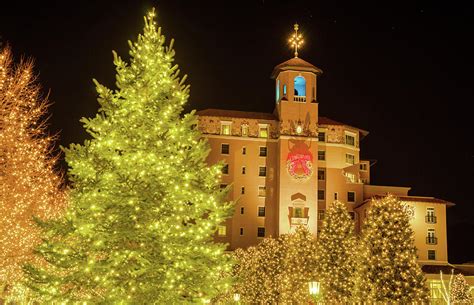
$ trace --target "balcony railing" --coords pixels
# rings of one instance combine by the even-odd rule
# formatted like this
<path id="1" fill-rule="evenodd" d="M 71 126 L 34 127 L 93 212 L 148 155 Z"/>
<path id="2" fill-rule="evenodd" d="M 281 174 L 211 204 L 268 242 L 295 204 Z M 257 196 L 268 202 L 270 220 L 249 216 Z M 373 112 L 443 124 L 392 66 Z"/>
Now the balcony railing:
<path id="1" fill-rule="evenodd" d="M 437 223 L 437 217 L 434 215 L 426 215 L 425 218 L 426 223 L 433 223 L 431 224 Z"/>
<path id="2" fill-rule="evenodd" d="M 427 237 L 426 238 L 426 244 L 435 245 L 437 244 L 437 237 L 429 236 Z"/>
<path id="3" fill-rule="evenodd" d="M 298 217 L 291 217 L 291 225 L 307 225 L 308 223 L 308 218 Z"/>
<path id="4" fill-rule="evenodd" d="M 306 96 L 294 96 L 294 102 L 306 102 Z"/>

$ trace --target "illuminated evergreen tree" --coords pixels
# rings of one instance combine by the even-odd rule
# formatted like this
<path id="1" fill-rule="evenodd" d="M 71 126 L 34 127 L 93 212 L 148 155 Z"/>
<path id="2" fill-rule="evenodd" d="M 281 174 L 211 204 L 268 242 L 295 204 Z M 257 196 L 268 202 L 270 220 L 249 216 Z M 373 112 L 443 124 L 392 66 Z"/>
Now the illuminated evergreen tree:
<path id="1" fill-rule="evenodd" d="M 304 226 L 298 226 L 293 234 L 285 234 L 280 237 L 283 249 L 282 265 L 283 271 L 279 276 L 278 282 L 279 284 L 279 304 L 301 304 L 309 301 L 308 282 L 316 280 L 316 272 L 318 263 L 316 255 L 317 251 L 316 248 L 317 246 L 315 238 Z"/>
<path id="2" fill-rule="evenodd" d="M 362 249 L 359 254 L 358 269 L 357 275 L 358 295 L 364 302 L 395 302 L 399 303 L 428 302 L 428 291 L 423 273 L 417 262 L 416 249 L 414 245 L 414 233 L 411 227 L 409 216 L 403 204 L 394 195 L 389 195 L 379 200 L 373 199 L 362 233 Z"/>
<path id="3" fill-rule="evenodd" d="M 283 235 L 277 239 L 265 237 L 259 245 L 243 250 L 239 249 L 234 252 L 237 263 L 234 269 L 234 275 L 236 282 L 230 295 L 227 300 L 235 293 L 239 294 L 244 304 L 301 304 L 309 302 L 308 282 L 315 280 L 316 260 L 316 242 L 311 233 L 303 227 L 298 227 L 295 233 Z"/>
<path id="4" fill-rule="evenodd" d="M 38 250 L 50 263 L 48 268 L 27 267 L 30 277 L 29 283 L 46 301 L 57 300 L 64 302 L 86 301 L 106 303 L 163 304 L 194 303 L 211 298 L 229 285 L 227 279 L 220 276 L 232 268 L 228 256 L 224 255 L 225 245 L 212 242 L 216 227 L 231 215 L 232 205 L 224 202 L 225 192 L 219 189 L 221 165 L 208 167 L 206 161 L 210 146 L 197 129 L 197 119 L 193 113 L 180 117 L 189 95 L 189 88 L 179 76 L 179 71 L 173 63 L 174 53 L 171 42 L 168 48 L 152 10 L 145 19 L 144 35 L 139 35 L 137 42 L 130 44 L 130 62 L 126 63 L 114 53 L 117 70 L 117 90 L 113 91 L 96 82 L 100 105 L 99 114 L 94 118 L 81 120 L 93 138 L 82 145 L 72 145 L 65 151 L 73 186 L 70 196 L 70 208 L 65 219 L 59 222 L 44 224 L 47 240 Z"/>
<path id="5" fill-rule="evenodd" d="M 48 106 L 46 99 L 40 97 L 39 86 L 36 82 L 33 72 L 33 64 L 31 60 L 22 61 L 18 66 L 14 66 L 11 52 L 8 47 L 0 51 L 0 296 L 9 294 L 23 277 L 22 265 L 28 262 L 41 263 L 41 258 L 33 254 L 33 250 L 41 241 L 41 232 L 34 222 L 34 216 L 44 220 L 58 216 L 64 207 L 64 194 L 61 187 L 62 179 L 54 169 L 58 156 L 52 152 L 53 138 L 45 133 L 46 122 L 45 117 Z"/>
<path id="6" fill-rule="evenodd" d="M 321 284 L 325 299 L 330 302 L 342 303 L 346 303 L 351 300 L 353 291 L 357 252 L 357 248 L 356 239 L 354 231 L 354 221 L 352 220 L 344 203 L 335 200 L 331 205 L 327 211 L 318 238 L 318 247 L 316 252 L 318 264 L 318 278 Z"/>
<path id="7" fill-rule="evenodd" d="M 471 292 L 471 288 L 462 274 L 457 274 L 454 278 L 450 291 L 450 303 L 458 305 L 469 305 L 474 303 L 474 301 Z"/>

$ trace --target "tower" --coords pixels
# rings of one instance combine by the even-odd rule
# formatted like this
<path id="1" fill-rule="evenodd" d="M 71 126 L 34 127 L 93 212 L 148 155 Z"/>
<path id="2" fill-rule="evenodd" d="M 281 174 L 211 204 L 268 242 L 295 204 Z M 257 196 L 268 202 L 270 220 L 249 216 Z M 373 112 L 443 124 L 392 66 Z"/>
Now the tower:
<path id="1" fill-rule="evenodd" d="M 274 69 L 271 76 L 275 81 L 276 89 L 276 101 L 275 114 L 279 120 L 278 159 L 278 178 L 277 185 L 278 213 L 278 234 L 284 234 L 289 232 L 298 225 L 306 225 L 315 235 L 317 230 L 318 201 L 317 194 L 318 187 L 317 166 L 318 146 L 317 129 L 318 123 L 317 78 L 322 73 L 320 69 L 298 57 L 298 50 L 303 42 L 302 35 L 298 33 L 298 24 L 294 25 L 295 32 L 289 41 L 295 49 L 294 58 L 277 65 Z"/>

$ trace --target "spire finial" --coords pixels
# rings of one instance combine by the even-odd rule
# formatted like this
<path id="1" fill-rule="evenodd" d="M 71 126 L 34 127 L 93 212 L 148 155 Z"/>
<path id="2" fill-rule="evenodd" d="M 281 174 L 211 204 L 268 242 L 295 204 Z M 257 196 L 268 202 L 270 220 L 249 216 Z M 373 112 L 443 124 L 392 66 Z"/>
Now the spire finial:
<path id="1" fill-rule="evenodd" d="M 289 40 L 290 45 L 294 48 L 294 53 L 296 59 L 298 56 L 298 50 L 304 42 L 303 38 L 301 34 L 298 34 L 299 25 L 296 22 L 294 25 L 294 32 L 290 39 Z"/>

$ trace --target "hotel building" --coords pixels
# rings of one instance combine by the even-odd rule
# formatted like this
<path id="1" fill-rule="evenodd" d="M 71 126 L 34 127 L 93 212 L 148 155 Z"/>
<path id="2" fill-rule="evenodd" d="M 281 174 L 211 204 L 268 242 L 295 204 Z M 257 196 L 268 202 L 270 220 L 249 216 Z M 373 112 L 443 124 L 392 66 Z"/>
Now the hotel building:
<path id="1" fill-rule="evenodd" d="M 275 83 L 275 108 L 273 113 L 250 112 L 216 109 L 206 109 L 197 112 L 199 118 L 198 126 L 212 147 L 207 161 L 212 164 L 223 160 L 226 164 L 223 170 L 222 187 L 230 185 L 230 198 L 236 203 L 234 216 L 218 228 L 216 239 L 221 242 L 228 243 L 230 250 L 256 245 L 262 238 L 288 233 L 298 225 L 305 225 L 317 236 L 328 207 L 335 199 L 344 202 L 353 219 L 356 230 L 360 231 L 372 199 L 384 196 L 388 193 L 397 195 L 408 207 L 414 232 L 415 244 L 418 250 L 419 263 L 423 265 L 428 278 L 439 279 L 439 269 L 448 266 L 446 215 L 447 209 L 454 204 L 438 198 L 409 195 L 410 187 L 371 185 L 371 173 L 375 163 L 360 158 L 360 143 L 368 135 L 368 131 L 320 115 L 317 96 L 319 79 L 323 71 L 310 63 L 296 56 L 274 67 L 271 77 Z"/>

